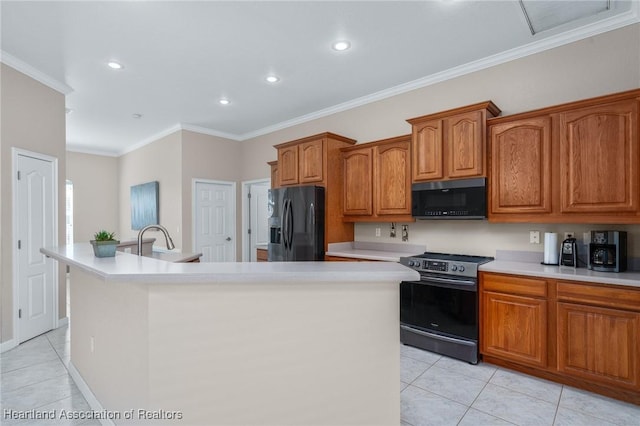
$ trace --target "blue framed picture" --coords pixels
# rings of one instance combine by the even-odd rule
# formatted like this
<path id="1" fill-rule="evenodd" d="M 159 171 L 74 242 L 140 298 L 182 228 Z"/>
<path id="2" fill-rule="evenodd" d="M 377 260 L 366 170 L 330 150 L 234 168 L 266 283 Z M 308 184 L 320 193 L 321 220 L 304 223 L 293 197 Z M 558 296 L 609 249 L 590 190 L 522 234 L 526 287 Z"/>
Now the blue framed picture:
<path id="1" fill-rule="evenodd" d="M 159 204 L 158 200 L 159 184 L 157 181 L 131 186 L 131 224 L 133 230 L 139 230 L 148 225 L 155 224 L 159 224 L 158 219 Z"/>

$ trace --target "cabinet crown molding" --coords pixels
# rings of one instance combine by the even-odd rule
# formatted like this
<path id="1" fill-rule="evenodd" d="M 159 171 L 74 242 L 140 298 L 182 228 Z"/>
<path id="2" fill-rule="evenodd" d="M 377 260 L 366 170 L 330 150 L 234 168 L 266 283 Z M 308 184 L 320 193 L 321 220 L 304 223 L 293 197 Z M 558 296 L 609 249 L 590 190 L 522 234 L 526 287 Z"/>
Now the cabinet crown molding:
<path id="1" fill-rule="evenodd" d="M 487 110 L 491 116 L 497 116 L 502 112 L 491 100 L 482 102 L 439 112 L 405 120 L 411 124 L 418 123 L 427 120 L 431 120 L 443 118 L 453 115 L 480 110 Z"/>

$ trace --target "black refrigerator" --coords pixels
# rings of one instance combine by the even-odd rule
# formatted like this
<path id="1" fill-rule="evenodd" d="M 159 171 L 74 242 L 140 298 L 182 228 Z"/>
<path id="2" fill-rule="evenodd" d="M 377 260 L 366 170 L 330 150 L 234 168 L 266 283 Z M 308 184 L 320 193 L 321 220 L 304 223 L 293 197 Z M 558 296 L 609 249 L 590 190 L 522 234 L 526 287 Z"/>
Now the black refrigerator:
<path id="1" fill-rule="evenodd" d="M 325 188 L 318 186 L 297 186 L 270 190 L 268 199 L 269 205 L 269 230 L 268 261 L 324 261 L 324 227 L 325 205 Z"/>

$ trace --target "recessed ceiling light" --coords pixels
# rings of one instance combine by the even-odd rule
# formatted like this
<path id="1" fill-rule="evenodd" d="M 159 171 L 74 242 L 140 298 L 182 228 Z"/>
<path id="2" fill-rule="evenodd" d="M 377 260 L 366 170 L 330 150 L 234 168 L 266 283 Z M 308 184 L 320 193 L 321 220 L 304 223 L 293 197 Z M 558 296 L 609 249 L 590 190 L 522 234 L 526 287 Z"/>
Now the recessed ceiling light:
<path id="1" fill-rule="evenodd" d="M 350 48 L 350 43 L 347 41 L 341 40 L 343 41 L 338 41 L 333 44 L 332 46 L 334 50 L 339 51 L 344 51 Z"/>
<path id="2" fill-rule="evenodd" d="M 275 83 L 279 81 L 280 79 L 280 78 L 274 75 L 270 75 L 266 77 L 265 80 L 270 83 Z"/>
<path id="3" fill-rule="evenodd" d="M 223 98 L 219 100 L 219 103 L 223 105 L 227 105 L 231 103 L 230 102 L 228 99 L 224 98 Z"/>
<path id="4" fill-rule="evenodd" d="M 120 63 L 113 61 L 111 61 L 106 64 L 110 67 L 110 68 L 118 70 L 123 68 L 123 64 L 122 66 Z"/>
<path id="5" fill-rule="evenodd" d="M 137 113 L 133 113 L 135 114 L 132 114 L 132 118 L 137 119 L 138 119 L 142 118 L 142 114 Z"/>

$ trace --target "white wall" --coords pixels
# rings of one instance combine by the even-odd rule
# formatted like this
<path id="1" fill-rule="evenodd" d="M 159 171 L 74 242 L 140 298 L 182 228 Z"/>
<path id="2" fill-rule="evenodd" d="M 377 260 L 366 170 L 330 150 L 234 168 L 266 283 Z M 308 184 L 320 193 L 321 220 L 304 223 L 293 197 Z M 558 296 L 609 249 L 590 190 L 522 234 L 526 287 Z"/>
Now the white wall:
<path id="1" fill-rule="evenodd" d="M 270 170 L 266 162 L 277 159 L 275 144 L 327 131 L 357 139 L 360 143 L 410 133 L 411 129 L 405 119 L 492 99 L 507 115 L 548 106 L 640 87 L 640 23 L 624 28 L 416 90 L 238 143 L 220 138 L 184 131 L 178 132 L 119 158 L 119 222 L 121 238 L 135 237 L 136 233 L 130 229 L 129 186 L 151 180 L 160 180 L 161 223 L 167 226 L 177 245 L 187 251 L 191 250 L 191 181 L 193 177 L 237 181 L 240 192 L 240 181 L 269 178 Z M 490 224 L 486 222 L 446 222 L 418 222 L 410 224 L 410 243 L 427 245 L 429 249 L 493 255 L 496 249 L 542 251 L 542 246 L 528 245 L 528 228 L 557 232 L 596 229 L 596 226 L 554 225 Z M 384 241 L 384 237 L 374 238 L 376 224 L 356 224 L 354 237 L 359 241 Z M 633 255 L 640 256 L 639 227 L 606 225 L 600 229 L 626 229 L 631 232 L 629 248 Z M 457 236 L 460 229 L 465 231 L 464 243 Z M 240 199 L 238 195 L 238 227 L 240 227 Z M 155 234 L 159 244 L 165 244 L 161 234 Z M 241 239 L 237 237 L 239 254 Z"/>
<path id="2" fill-rule="evenodd" d="M 0 245 L 2 256 L 0 260 L 0 343 L 13 339 L 13 315 L 15 311 L 13 306 L 13 264 L 12 213 L 13 209 L 12 178 L 12 161 L 11 148 L 15 147 L 55 157 L 58 161 L 58 243 L 65 244 L 65 185 L 66 165 L 65 142 L 65 96 L 6 65 L 0 64 L 0 121 L 2 125 L 0 131 L 0 166 L 1 184 L 0 227 L 2 234 Z M 66 285 L 64 268 L 60 268 L 58 306 L 60 319 L 66 316 Z"/>
<path id="3" fill-rule="evenodd" d="M 74 216 L 73 227 L 74 233 L 73 238 L 75 243 L 87 242 L 93 238 L 94 233 L 102 229 L 112 232 L 119 232 L 119 179 L 118 158 L 73 152 L 67 152 L 67 179 L 72 181 L 74 194 L 73 203 Z M 120 239 L 120 233 L 115 236 Z"/>
<path id="4" fill-rule="evenodd" d="M 184 231 L 183 238 L 183 245 L 184 251 L 192 251 L 192 182 L 194 178 L 236 182 L 236 255 L 237 259 L 241 260 L 241 186 L 238 181 L 240 180 L 241 147 L 239 142 L 213 136 L 205 135 L 188 131 L 182 131 L 182 222 Z"/>
<path id="5" fill-rule="evenodd" d="M 132 229 L 131 222 L 130 197 L 130 190 L 131 186 L 154 181 L 159 181 L 159 223 L 167 229 L 177 249 L 182 249 L 182 199 L 183 195 L 181 184 L 182 173 L 181 154 L 182 150 L 181 132 L 175 132 L 141 148 L 119 157 L 119 228 L 120 240 L 137 239 L 138 231 Z M 155 247 L 166 247 L 164 235 L 158 231 L 152 230 L 145 233 L 145 237 L 156 237 Z"/>
<path id="6" fill-rule="evenodd" d="M 487 100 L 493 100 L 506 115 L 640 87 L 640 23 L 490 68 L 302 124 L 243 142 L 242 151 L 243 180 L 247 180 L 268 176 L 269 170 L 266 162 L 277 159 L 275 144 L 325 131 L 331 131 L 364 142 L 410 133 L 411 128 L 406 119 Z M 542 251 L 542 245 L 529 245 L 528 230 L 581 232 L 592 229 L 626 229 L 632 233 L 629 249 L 634 256 L 640 256 L 639 226 L 604 226 L 493 224 L 472 221 L 423 221 L 410 224 L 410 244 L 427 244 L 428 250 L 488 255 L 494 255 L 496 250 L 525 250 Z M 354 238 L 358 241 L 378 241 L 397 242 L 401 239 L 375 238 L 375 227 L 383 227 L 383 235 L 388 235 L 388 224 L 356 224 Z"/>

